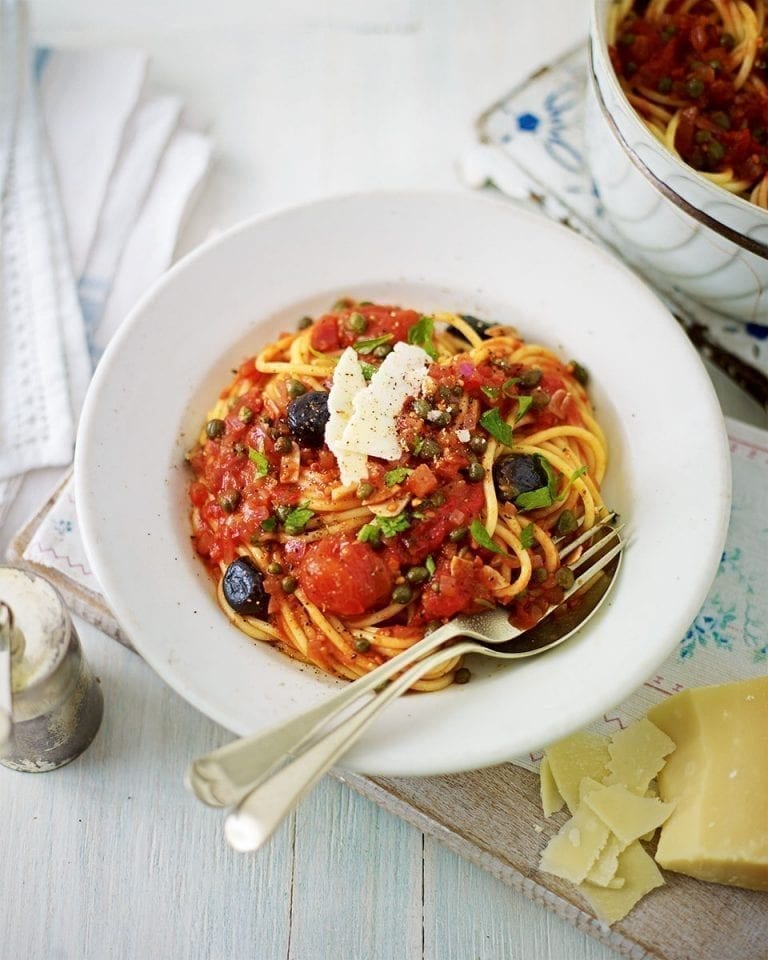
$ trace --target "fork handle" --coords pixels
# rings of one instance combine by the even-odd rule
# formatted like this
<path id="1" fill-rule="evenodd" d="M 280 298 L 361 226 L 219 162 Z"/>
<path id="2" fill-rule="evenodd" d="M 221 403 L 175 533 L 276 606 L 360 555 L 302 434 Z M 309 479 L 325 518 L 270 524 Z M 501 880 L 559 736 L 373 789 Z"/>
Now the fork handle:
<path id="1" fill-rule="evenodd" d="M 236 805 L 287 756 L 291 756 L 335 717 L 347 709 L 359 699 L 428 654 L 441 644 L 460 634 L 454 622 L 449 622 L 426 636 L 420 641 L 348 686 L 338 694 L 310 709 L 255 735 L 235 740 L 193 761 L 186 771 L 185 780 L 187 787 L 204 803 L 210 806 L 227 807 Z"/>
<path id="2" fill-rule="evenodd" d="M 283 756 L 288 762 L 272 775 L 265 778 L 246 795 L 225 822 L 225 835 L 231 846 L 240 853 L 259 849 L 271 836 L 282 821 L 314 785 L 358 739 L 373 720 L 389 702 L 404 693 L 425 674 L 443 662 L 477 649 L 476 643 L 464 642 L 436 652 L 418 662 L 357 711 L 297 757 Z"/>

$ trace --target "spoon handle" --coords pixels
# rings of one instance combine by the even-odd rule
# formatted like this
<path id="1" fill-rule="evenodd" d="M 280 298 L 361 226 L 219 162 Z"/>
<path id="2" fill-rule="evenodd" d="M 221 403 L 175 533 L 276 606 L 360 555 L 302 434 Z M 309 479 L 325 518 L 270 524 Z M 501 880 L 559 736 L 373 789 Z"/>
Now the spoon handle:
<path id="1" fill-rule="evenodd" d="M 371 692 L 443 643 L 458 635 L 461 631 L 455 622 L 449 622 L 426 636 L 420 641 L 348 686 L 337 695 L 302 713 L 255 735 L 236 740 L 193 761 L 187 769 L 185 780 L 187 787 L 203 802 L 210 806 L 225 807 L 236 805 L 287 756 L 292 756 L 335 717 L 353 705 L 358 699 Z"/>
<path id="2" fill-rule="evenodd" d="M 477 645 L 470 642 L 464 642 L 436 652 L 419 661 L 350 717 L 343 721 L 327 735 L 295 758 L 283 757 L 289 761 L 272 775 L 265 778 L 243 798 L 225 822 L 225 834 L 230 845 L 239 852 L 253 851 L 264 845 L 287 815 L 315 784 L 355 742 L 384 707 L 394 699 L 407 691 L 418 679 L 441 663 L 477 649 Z"/>

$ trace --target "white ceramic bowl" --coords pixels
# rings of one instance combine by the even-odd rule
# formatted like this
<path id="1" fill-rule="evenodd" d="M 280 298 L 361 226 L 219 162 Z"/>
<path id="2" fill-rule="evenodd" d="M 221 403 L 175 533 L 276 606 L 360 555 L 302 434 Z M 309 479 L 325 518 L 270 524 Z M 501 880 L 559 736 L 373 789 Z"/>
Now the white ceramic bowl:
<path id="1" fill-rule="evenodd" d="M 624 95 L 609 59 L 605 22 L 613 0 L 593 0 L 590 36 L 590 63 L 587 102 L 586 135 L 590 166 L 605 211 L 621 239 L 622 248 L 629 258 L 668 289 L 682 291 L 694 300 L 722 314 L 745 321 L 768 322 L 768 212 L 715 185 L 665 149 L 650 132 Z"/>
<path id="2" fill-rule="evenodd" d="M 344 294 L 432 311 L 452 309 L 516 325 L 528 340 L 537 340 L 587 365 L 592 374 L 592 395 L 611 448 L 604 496 L 631 524 L 634 536 L 609 601 L 584 630 L 563 646 L 533 660 L 504 664 L 477 657 L 469 684 L 430 694 L 409 696 L 390 706 L 343 762 L 348 768 L 384 775 L 433 774 L 490 765 L 535 749 L 592 720 L 632 693 L 677 645 L 698 611 L 716 571 L 727 525 L 730 488 L 728 442 L 710 379 L 684 334 L 659 301 L 632 273 L 594 245 L 542 217 L 474 194 L 382 194 L 334 199 L 246 223 L 202 248 L 172 269 L 135 309 L 110 345 L 96 372 L 81 421 L 75 468 L 78 515 L 91 564 L 121 625 L 144 658 L 186 699 L 237 734 L 258 730 L 312 705 L 340 684 L 248 638 L 231 626 L 215 602 L 214 588 L 190 544 L 184 457 L 232 367 L 306 314 L 316 314 Z"/>

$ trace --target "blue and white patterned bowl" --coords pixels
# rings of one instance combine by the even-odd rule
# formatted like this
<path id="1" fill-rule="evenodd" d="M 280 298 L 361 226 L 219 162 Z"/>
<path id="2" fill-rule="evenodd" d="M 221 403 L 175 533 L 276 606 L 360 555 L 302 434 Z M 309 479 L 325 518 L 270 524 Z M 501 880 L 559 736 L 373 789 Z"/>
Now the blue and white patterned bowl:
<path id="1" fill-rule="evenodd" d="M 590 36 L 590 70 L 586 120 L 586 139 L 592 173 L 606 213 L 623 242 L 624 252 L 641 267 L 661 275 L 671 288 L 728 317 L 765 323 L 768 319 L 768 212 L 710 182 L 663 147 L 650 132 L 624 95 L 610 61 L 605 26 L 612 0 L 593 0 Z"/>

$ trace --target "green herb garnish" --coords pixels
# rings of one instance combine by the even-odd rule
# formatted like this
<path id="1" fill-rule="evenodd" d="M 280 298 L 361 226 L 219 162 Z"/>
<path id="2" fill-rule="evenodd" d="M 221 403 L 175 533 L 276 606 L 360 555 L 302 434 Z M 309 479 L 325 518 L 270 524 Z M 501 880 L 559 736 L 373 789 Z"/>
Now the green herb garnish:
<path id="1" fill-rule="evenodd" d="M 368 354 L 373 352 L 376 348 L 389 342 L 393 339 L 393 335 L 389 332 L 378 337 L 366 340 L 359 340 L 353 344 L 354 349 L 360 354 Z"/>
<path id="2" fill-rule="evenodd" d="M 412 469 L 405 467 L 398 467 L 385 473 L 384 478 L 386 485 L 390 487 L 401 483 L 413 472 Z"/>
<path id="3" fill-rule="evenodd" d="M 511 447 L 513 443 L 513 432 L 512 427 L 503 420 L 497 408 L 484 412 L 480 419 L 482 426 L 496 439 L 505 446 Z"/>
<path id="4" fill-rule="evenodd" d="M 478 545 L 488 550 L 501 555 L 507 555 L 505 551 L 496 544 L 486 530 L 485 526 L 478 520 L 474 520 L 470 527 L 470 533 L 472 537 Z"/>
<path id="5" fill-rule="evenodd" d="M 314 511 L 305 506 L 300 506 L 286 514 L 284 525 L 285 532 L 292 536 L 303 532 L 307 524 L 314 516 Z"/>
<path id="6" fill-rule="evenodd" d="M 500 388 L 496 386 L 482 386 L 481 391 L 491 400 L 498 399 L 500 392 Z"/>
<path id="7" fill-rule="evenodd" d="M 437 350 L 434 343 L 434 319 L 430 316 L 423 315 L 410 329 L 408 333 L 408 343 L 419 346 L 433 359 L 437 358 Z"/>
<path id="8" fill-rule="evenodd" d="M 357 539 L 363 542 L 377 542 L 381 537 L 390 538 L 408 529 L 411 525 L 408 517 L 403 512 L 394 517 L 377 517 L 370 523 L 364 525 L 358 533 Z"/>
<path id="9" fill-rule="evenodd" d="M 424 565 L 428 572 L 430 577 L 434 576 L 436 569 L 436 564 L 431 554 L 427 556 Z"/>
<path id="10" fill-rule="evenodd" d="M 534 524 L 528 524 L 521 530 L 520 539 L 521 546 L 525 549 L 531 549 L 534 545 L 535 541 L 534 530 Z"/>
<path id="11" fill-rule="evenodd" d="M 375 365 L 364 362 L 360 362 L 360 368 L 364 378 L 366 382 L 370 381 L 378 368 Z"/>
<path id="12" fill-rule="evenodd" d="M 533 402 L 532 396 L 527 395 L 518 396 L 518 408 L 515 415 L 515 422 L 519 421 L 525 414 L 531 406 Z"/>
<path id="13" fill-rule="evenodd" d="M 268 474 L 270 465 L 266 456 L 261 452 L 252 448 L 248 448 L 248 456 L 250 461 L 255 464 L 258 476 L 263 477 Z"/>

